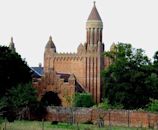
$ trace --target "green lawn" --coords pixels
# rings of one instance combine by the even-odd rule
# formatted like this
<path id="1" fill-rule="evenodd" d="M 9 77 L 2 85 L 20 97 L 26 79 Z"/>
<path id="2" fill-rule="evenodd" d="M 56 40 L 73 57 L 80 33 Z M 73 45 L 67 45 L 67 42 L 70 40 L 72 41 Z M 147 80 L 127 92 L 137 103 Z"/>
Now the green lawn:
<path id="1" fill-rule="evenodd" d="M 65 123 L 60 123 L 57 125 L 51 125 L 51 122 L 44 122 L 44 130 L 150 130 L 148 129 L 134 128 L 118 127 L 111 127 L 111 129 L 108 127 L 102 128 L 98 128 L 98 127 L 94 125 L 80 124 L 79 123 L 78 128 L 76 124 L 72 125 L 69 125 Z M 6 125 L 7 130 L 43 130 L 42 127 L 42 122 L 38 121 L 16 121 L 12 123 L 8 123 L 8 121 Z M 5 123 L 3 122 L 0 126 L 1 130 L 3 130 Z"/>

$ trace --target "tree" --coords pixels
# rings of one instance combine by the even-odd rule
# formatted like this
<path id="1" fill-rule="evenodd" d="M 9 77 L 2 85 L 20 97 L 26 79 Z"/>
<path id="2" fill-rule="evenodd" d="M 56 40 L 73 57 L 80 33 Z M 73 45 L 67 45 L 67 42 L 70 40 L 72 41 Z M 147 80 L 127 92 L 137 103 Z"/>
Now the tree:
<path id="1" fill-rule="evenodd" d="M 154 58 L 154 64 L 157 65 L 158 65 L 158 51 L 156 51 L 153 58 Z"/>
<path id="2" fill-rule="evenodd" d="M 13 121 L 16 115 L 17 109 L 18 108 L 19 109 L 25 107 L 30 103 L 35 100 L 35 91 L 32 86 L 30 82 L 31 82 L 31 76 L 30 69 L 25 62 L 18 53 L 11 51 L 8 47 L 0 46 L 0 112 L 3 112 L 3 116 L 7 117 L 9 121 Z"/>
<path id="3" fill-rule="evenodd" d="M 5 107 L 7 106 L 7 98 L 5 97 L 0 97 L 0 110 Z"/>
<path id="4" fill-rule="evenodd" d="M 14 52 L 11 51 L 8 47 L 0 46 L 0 95 L 1 97 L 5 95 L 10 88 L 17 85 L 21 83 L 29 83 L 27 82 L 31 81 L 31 76 L 30 69 L 27 65 L 25 61 L 21 59 L 21 57 L 18 53 Z"/>
<path id="5" fill-rule="evenodd" d="M 11 112 L 12 114 L 13 112 L 13 118 L 18 117 L 20 119 L 24 119 L 29 118 L 30 112 L 30 108 L 31 104 L 33 104 L 37 102 L 36 99 L 36 93 L 37 95 L 35 88 L 32 87 L 32 83 L 30 82 L 31 83 L 22 84 L 16 85 L 18 86 L 12 87 L 9 91 L 8 89 L 8 94 L 6 95 L 7 97 L 7 104 L 5 110 L 7 110 L 7 118 L 9 118 L 12 116 Z M 9 109 L 9 113 L 8 115 L 8 111 Z"/>
<path id="6" fill-rule="evenodd" d="M 122 105 L 126 109 L 134 109 L 144 107 L 149 102 L 149 98 L 152 96 L 151 93 L 148 93 L 150 87 L 148 86 L 147 85 L 147 80 L 149 80 L 149 76 L 151 75 L 152 69 L 150 60 L 149 60 L 142 49 L 138 49 L 132 48 L 131 44 L 127 44 L 119 43 L 116 47 L 115 52 L 106 52 L 105 55 L 111 58 L 112 58 L 113 63 L 107 69 L 103 71 L 102 75 L 104 79 L 105 95 L 111 105 Z"/>
<path id="7" fill-rule="evenodd" d="M 32 103 L 36 102 L 36 91 L 34 87 L 33 89 L 31 82 L 30 83 L 24 84 L 20 84 L 16 86 L 11 88 L 12 89 L 8 90 L 8 98 L 7 103 L 8 101 L 8 106 L 11 106 L 15 108 L 16 109 L 20 108 L 21 107 L 25 107 Z"/>
<path id="8" fill-rule="evenodd" d="M 76 93 L 73 99 L 73 105 L 76 107 L 90 107 L 94 105 L 91 94 L 87 93 Z"/>
<path id="9" fill-rule="evenodd" d="M 154 60 L 152 65 L 150 65 L 149 69 L 150 67 L 150 73 L 148 73 L 148 76 L 145 82 L 146 85 L 148 89 L 148 92 L 146 93 L 149 93 L 150 97 L 152 100 L 153 101 L 156 99 L 158 99 L 158 51 L 156 51 L 153 58 Z"/>

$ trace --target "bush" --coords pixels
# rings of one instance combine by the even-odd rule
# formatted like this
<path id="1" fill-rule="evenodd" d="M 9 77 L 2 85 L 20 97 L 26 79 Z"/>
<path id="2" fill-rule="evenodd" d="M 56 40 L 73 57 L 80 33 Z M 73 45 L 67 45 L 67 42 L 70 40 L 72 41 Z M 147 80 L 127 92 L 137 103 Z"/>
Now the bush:
<path id="1" fill-rule="evenodd" d="M 99 104 L 94 106 L 94 108 L 100 108 L 104 110 L 113 109 L 123 109 L 123 105 L 121 104 L 115 104 L 113 105 L 109 104 L 109 103 L 108 99 L 104 99 L 103 102 L 99 103 Z"/>
<path id="2" fill-rule="evenodd" d="M 73 99 L 73 105 L 76 107 L 90 107 L 94 105 L 94 104 L 91 94 L 87 93 L 76 93 Z"/>
<path id="3" fill-rule="evenodd" d="M 147 110 L 153 112 L 158 112 L 158 99 L 150 99 L 151 101 L 147 106 Z"/>
<path id="4" fill-rule="evenodd" d="M 108 104 L 108 99 L 104 99 L 104 101 L 100 103 L 99 103 L 97 107 L 102 109 L 107 110 L 111 108 L 110 104 Z"/>

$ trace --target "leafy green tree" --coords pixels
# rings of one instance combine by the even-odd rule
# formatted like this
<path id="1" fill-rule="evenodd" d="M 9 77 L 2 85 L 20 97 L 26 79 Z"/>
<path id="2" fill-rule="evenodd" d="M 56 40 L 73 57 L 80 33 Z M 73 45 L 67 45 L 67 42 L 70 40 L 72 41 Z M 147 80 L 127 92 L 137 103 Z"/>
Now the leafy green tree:
<path id="1" fill-rule="evenodd" d="M 8 104 L 7 105 L 15 108 L 16 109 L 20 108 L 21 107 L 29 106 L 29 104 L 36 102 L 36 92 L 35 88 L 32 87 L 32 83 L 30 82 L 31 83 L 24 84 L 20 84 L 14 87 L 13 87 L 9 90 L 8 91 L 8 101 L 7 99 Z"/>
<path id="2" fill-rule="evenodd" d="M 104 79 L 105 95 L 105 96 L 109 101 L 109 103 L 113 106 L 117 104 L 118 105 L 122 105 L 126 109 L 134 109 L 144 107 L 149 101 L 149 97 L 151 97 L 150 93 L 148 93 L 149 88 L 146 84 L 146 80 L 149 79 L 148 75 L 151 75 L 151 63 L 150 61 L 142 49 L 138 49 L 132 48 L 131 44 L 126 44 L 120 43 L 116 45 L 116 47 L 115 52 L 106 52 L 105 55 L 110 57 L 111 58 L 112 58 L 113 63 L 107 69 L 103 71 L 102 75 Z"/>
<path id="3" fill-rule="evenodd" d="M 156 73 L 152 72 L 146 79 L 145 84 L 147 88 L 147 92 L 146 93 L 151 96 L 149 97 L 153 99 L 158 99 L 158 75 Z"/>
<path id="4" fill-rule="evenodd" d="M 7 105 L 7 98 L 5 97 L 0 97 L 0 111 L 3 107 L 4 109 Z"/>
<path id="5" fill-rule="evenodd" d="M 152 73 L 148 73 L 148 76 L 145 82 L 146 85 L 148 89 L 147 93 L 149 94 L 151 99 L 153 99 L 150 101 L 155 102 L 156 99 L 158 99 L 158 51 L 156 51 L 153 58 L 154 60 L 152 65 L 150 65 L 150 72 Z"/>
<path id="6" fill-rule="evenodd" d="M 76 93 L 73 99 L 73 105 L 76 107 L 90 107 L 94 105 L 91 94 L 87 93 Z"/>
<path id="7" fill-rule="evenodd" d="M 32 104 L 36 104 L 36 92 L 35 88 L 33 88 L 31 83 L 26 83 L 28 84 L 20 84 L 16 86 L 11 88 L 6 95 L 1 98 L 0 103 L 0 112 L 2 112 L 3 116 L 6 117 L 7 117 L 8 121 L 14 121 L 14 120 L 17 116 L 20 120 L 21 117 L 23 119 L 27 117 L 28 119 L 29 113 L 29 109 Z M 27 112 L 27 116 L 26 114 Z"/>
<path id="8" fill-rule="evenodd" d="M 25 61 L 21 59 L 21 57 L 18 53 L 14 52 L 11 51 L 8 47 L 0 46 L 0 95 L 1 97 L 5 95 L 11 87 L 15 86 L 21 83 L 29 83 L 27 82 L 31 81 L 31 76 L 30 69 L 27 65 Z"/>
<path id="9" fill-rule="evenodd" d="M 158 65 L 158 51 L 156 51 L 153 58 L 154 58 L 154 64 L 157 65 Z"/>
<path id="10" fill-rule="evenodd" d="M 27 105 L 35 100 L 35 91 L 32 87 L 31 82 L 31 76 L 30 69 L 25 62 L 18 53 L 11 51 L 8 47 L 0 46 L 0 111 L 3 115 L 3 116 L 7 117 L 8 121 L 12 121 L 15 119 L 17 110 L 18 110 L 23 107 L 26 107 Z"/>

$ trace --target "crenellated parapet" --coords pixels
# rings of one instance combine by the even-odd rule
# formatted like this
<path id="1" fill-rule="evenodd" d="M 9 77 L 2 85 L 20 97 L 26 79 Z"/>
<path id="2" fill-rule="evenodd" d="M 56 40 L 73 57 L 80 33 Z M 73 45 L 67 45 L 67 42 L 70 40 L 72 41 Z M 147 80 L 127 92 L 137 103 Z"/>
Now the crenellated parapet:
<path id="1" fill-rule="evenodd" d="M 52 55 L 52 59 L 55 61 L 70 61 L 68 60 L 73 61 L 81 61 L 83 58 L 83 56 L 79 55 L 76 53 L 56 53 Z"/>

